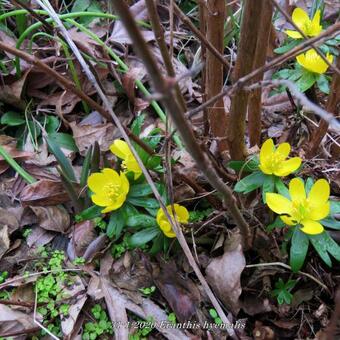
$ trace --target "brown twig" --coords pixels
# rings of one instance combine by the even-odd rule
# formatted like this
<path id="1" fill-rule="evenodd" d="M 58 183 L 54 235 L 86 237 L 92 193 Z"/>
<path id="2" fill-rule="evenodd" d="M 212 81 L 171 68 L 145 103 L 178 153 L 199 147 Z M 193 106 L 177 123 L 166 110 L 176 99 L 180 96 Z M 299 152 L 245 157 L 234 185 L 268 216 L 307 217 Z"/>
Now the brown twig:
<path id="1" fill-rule="evenodd" d="M 270 0 L 273 4 L 281 13 L 285 18 L 302 36 L 305 40 L 308 40 L 308 38 L 305 34 L 301 29 L 300 27 L 295 24 L 289 15 L 281 6 L 276 0 Z M 318 46 L 314 43 L 309 43 L 312 47 L 319 55 L 329 67 L 339 75 L 340 75 L 340 70 L 336 67 L 330 63 L 324 54 Z"/>
<path id="2" fill-rule="evenodd" d="M 206 18 L 206 36 L 208 41 L 215 47 L 218 52 L 222 55 L 224 50 L 224 34 L 225 12 L 225 0 L 208 0 L 207 5 L 211 11 L 207 11 Z M 218 149 L 221 154 L 228 149 L 228 143 L 226 139 L 219 139 L 226 136 L 227 128 L 228 124 L 227 119 L 227 115 L 225 111 L 223 98 L 215 102 L 213 106 L 207 109 L 208 119 L 211 137 L 218 139 Z M 224 77 L 223 74 L 223 66 L 217 58 L 208 50 L 206 53 L 206 58 L 205 69 L 206 73 L 205 80 L 205 84 L 206 100 L 208 100 L 220 92 L 223 88 Z"/>
<path id="3" fill-rule="evenodd" d="M 230 68 L 230 64 L 228 62 L 220 52 L 208 41 L 203 33 L 199 30 L 196 27 L 191 21 L 181 10 L 174 2 L 174 10 L 180 19 L 192 32 L 200 41 L 200 43 L 206 47 L 228 70 Z"/>
<path id="4" fill-rule="evenodd" d="M 327 111 L 332 113 L 337 116 L 336 110 L 340 100 L 340 77 L 338 74 L 334 74 L 333 77 L 330 93 L 328 97 L 326 109 Z M 321 120 L 319 127 L 315 132 L 315 134 L 313 134 L 310 147 L 307 153 L 307 157 L 311 158 L 315 155 L 320 144 L 328 129 L 329 124 L 326 120 Z M 337 59 L 337 67 L 340 68 L 340 56 Z"/>
<path id="5" fill-rule="evenodd" d="M 145 0 L 148 11 L 150 20 L 156 40 L 160 50 L 166 70 L 167 70 L 168 76 L 173 78 L 176 77 L 175 71 L 173 66 L 166 42 L 164 38 L 164 31 L 161 25 L 160 19 L 158 14 L 156 5 L 154 0 Z M 179 104 L 183 110 L 186 110 L 186 106 L 185 101 L 181 92 L 178 82 L 174 83 L 175 94 L 176 92 L 176 98 Z"/>
<path id="6" fill-rule="evenodd" d="M 243 14 L 240 35 L 240 40 L 238 45 L 237 56 L 233 77 L 236 81 L 250 73 L 253 67 L 253 60 L 256 48 L 257 37 L 261 22 L 261 14 L 264 1 L 244 0 Z M 245 137 L 246 123 L 245 125 L 248 103 L 248 98 L 249 94 L 241 87 L 237 87 L 231 101 L 231 105 L 229 119 L 227 138 L 228 138 L 230 155 L 232 160 L 243 160 L 246 156 Z"/>
<path id="7" fill-rule="evenodd" d="M 272 24 L 272 20 L 273 8 L 272 3 L 266 0 L 260 0 L 263 2 L 261 14 L 260 25 L 257 37 L 256 49 L 254 57 L 253 69 L 257 69 L 265 65 L 268 47 Z M 262 92 L 261 87 L 252 93 L 249 97 L 248 112 L 248 126 L 249 134 L 250 146 L 260 145 L 261 137 L 261 128 L 262 96 Z M 255 82 L 263 79 L 263 72 L 253 79 Z"/>

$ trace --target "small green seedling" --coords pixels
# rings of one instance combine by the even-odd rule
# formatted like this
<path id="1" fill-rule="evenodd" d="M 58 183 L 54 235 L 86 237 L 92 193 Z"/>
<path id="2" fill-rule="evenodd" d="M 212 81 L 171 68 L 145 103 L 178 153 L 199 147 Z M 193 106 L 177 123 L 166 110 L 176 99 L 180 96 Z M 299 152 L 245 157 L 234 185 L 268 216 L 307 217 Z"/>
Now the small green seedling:
<path id="1" fill-rule="evenodd" d="M 113 330 L 111 322 L 110 322 L 106 312 L 102 308 L 99 304 L 96 304 L 91 310 L 91 311 L 93 315 L 96 320 L 95 322 L 87 322 L 84 327 L 84 331 L 82 337 L 83 340 L 94 340 L 103 335 L 106 335 L 113 334 Z"/>
<path id="2" fill-rule="evenodd" d="M 151 287 L 140 288 L 139 291 L 141 291 L 144 295 L 148 296 L 152 294 L 154 291 L 155 293 L 156 288 L 155 286 L 151 286 Z"/>
<path id="3" fill-rule="evenodd" d="M 289 280 L 285 283 L 282 279 L 283 278 L 279 278 L 279 279 L 275 284 L 275 288 L 272 292 L 272 295 L 277 298 L 278 303 L 281 305 L 285 303 L 287 304 L 291 304 L 293 296 L 291 293 L 291 291 L 295 286 L 297 282 L 297 280 Z"/>
<path id="4" fill-rule="evenodd" d="M 222 320 L 221 319 L 218 315 L 217 311 L 214 309 L 209 309 L 209 313 L 210 315 L 214 320 L 215 324 L 219 325 L 222 324 Z"/>

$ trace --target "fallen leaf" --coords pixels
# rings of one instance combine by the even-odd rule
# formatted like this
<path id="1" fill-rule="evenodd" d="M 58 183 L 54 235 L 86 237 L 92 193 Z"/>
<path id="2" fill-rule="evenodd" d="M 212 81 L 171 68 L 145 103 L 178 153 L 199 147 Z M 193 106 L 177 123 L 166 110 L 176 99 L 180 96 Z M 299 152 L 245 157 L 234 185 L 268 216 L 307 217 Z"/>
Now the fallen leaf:
<path id="1" fill-rule="evenodd" d="M 116 43 L 125 44 L 130 44 L 132 43 L 130 39 L 129 35 L 120 20 L 116 21 L 111 34 L 109 40 Z M 141 0 L 136 2 L 136 3 L 129 7 L 129 9 L 135 20 L 146 20 L 148 17 L 148 13 L 146 7 L 145 0 Z M 146 42 L 150 41 L 155 40 L 155 36 L 153 32 L 149 30 L 140 30 Z"/>
<path id="2" fill-rule="evenodd" d="M 60 204 L 69 201 L 69 197 L 64 188 L 61 182 L 54 181 L 48 180 L 41 180 L 26 186 L 21 193 L 20 198 L 21 202 L 23 206 L 50 206 Z"/>
<path id="3" fill-rule="evenodd" d="M 36 326 L 34 323 L 33 317 L 29 314 L 18 311 L 16 311 L 5 305 L 1 304 L 0 305 L 0 334 L 5 332 L 2 331 L 6 326 L 6 330 L 8 333 L 8 328 L 9 324 L 13 325 L 13 330 L 17 331 L 32 328 Z"/>
<path id="4" fill-rule="evenodd" d="M 28 246 L 31 247 L 36 247 L 43 246 L 47 244 L 54 238 L 56 234 L 53 232 L 44 229 L 39 226 L 34 226 L 31 232 L 28 236 L 26 240 Z"/>
<path id="5" fill-rule="evenodd" d="M 116 128 L 112 123 L 96 124 L 92 125 L 80 124 L 76 124 L 75 122 L 71 122 L 70 125 L 73 133 L 73 137 L 81 155 L 85 155 L 90 146 L 97 142 L 98 142 L 101 151 L 108 151 L 110 146 L 113 142 L 113 140 L 119 136 Z"/>
<path id="6" fill-rule="evenodd" d="M 0 231 L 0 260 L 2 257 L 6 252 L 9 248 L 10 244 L 10 241 L 8 231 L 8 226 L 6 225 L 2 225 Z"/>
<path id="7" fill-rule="evenodd" d="M 77 276 L 73 278 L 73 284 L 69 286 L 64 287 L 63 291 L 66 297 L 70 297 L 75 296 L 75 298 L 68 301 L 69 306 L 69 312 L 67 316 L 62 318 L 61 322 L 61 326 L 65 339 L 69 339 L 71 334 L 73 330 L 79 314 L 85 303 L 87 299 L 87 296 L 85 291 L 85 287 L 80 277 Z"/>
<path id="8" fill-rule="evenodd" d="M 70 225 L 70 217 L 66 210 L 61 206 L 49 206 L 45 207 L 39 206 L 33 206 L 29 208 L 31 208 L 37 217 L 39 226 L 47 230 L 55 231 L 65 233 L 68 229 Z"/>
<path id="9" fill-rule="evenodd" d="M 233 234 L 230 239 L 226 242 L 224 253 L 221 257 L 215 258 L 212 260 L 206 269 L 207 280 L 216 294 L 227 307 L 232 311 L 234 315 L 237 315 L 240 308 L 240 303 L 239 298 L 242 291 L 240 279 L 243 270 L 246 264 L 245 258 L 242 249 L 240 234 Z"/>
<path id="10" fill-rule="evenodd" d="M 74 225 L 72 236 L 69 242 L 67 251 L 69 256 L 72 261 L 77 257 L 82 257 L 90 243 L 95 239 L 96 235 L 94 228 L 95 228 L 94 222 L 91 220 L 88 220 L 81 222 Z"/>

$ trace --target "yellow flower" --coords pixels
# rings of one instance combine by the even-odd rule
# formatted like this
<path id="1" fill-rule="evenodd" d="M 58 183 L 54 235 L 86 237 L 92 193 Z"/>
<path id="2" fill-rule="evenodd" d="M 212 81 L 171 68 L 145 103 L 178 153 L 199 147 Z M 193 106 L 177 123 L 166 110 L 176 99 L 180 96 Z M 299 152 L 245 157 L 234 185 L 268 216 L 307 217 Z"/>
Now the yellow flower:
<path id="1" fill-rule="evenodd" d="M 172 238 L 176 237 L 176 233 L 172 230 L 171 225 L 168 219 L 161 208 L 160 208 L 157 213 L 157 217 L 156 217 L 158 225 L 159 225 L 163 232 L 167 237 Z M 185 207 L 178 204 L 174 204 L 173 207 L 175 211 L 177 221 L 182 224 L 187 224 L 189 219 L 189 213 L 187 209 Z M 166 206 L 168 212 L 172 219 L 174 219 L 174 218 L 171 205 Z"/>
<path id="2" fill-rule="evenodd" d="M 300 29 L 306 36 L 313 37 L 319 35 L 322 30 L 322 26 L 320 24 L 321 15 L 321 11 L 317 10 L 312 20 L 310 19 L 308 15 L 304 10 L 300 8 L 296 8 L 293 12 L 292 16 L 292 20 Z M 294 30 L 286 30 L 286 34 L 292 38 L 294 39 L 298 39 L 303 38 L 301 34 L 298 32 Z"/>
<path id="3" fill-rule="evenodd" d="M 326 72 L 328 68 L 328 65 L 320 56 L 314 49 L 309 49 L 306 53 L 298 55 L 296 58 L 298 63 L 302 66 L 309 71 L 320 74 L 322 74 Z M 331 64 L 333 61 L 333 55 L 328 54 L 327 52 L 326 58 Z"/>
<path id="4" fill-rule="evenodd" d="M 120 175 L 112 169 L 108 168 L 104 168 L 100 173 L 94 173 L 89 176 L 88 181 L 88 186 L 93 193 L 94 193 L 91 198 L 94 204 L 106 208 L 102 210 L 102 213 L 106 213 L 111 211 L 116 210 L 122 206 L 126 199 L 126 197 L 129 191 L 129 182 L 124 173 L 120 173 Z"/>
<path id="5" fill-rule="evenodd" d="M 271 193 L 266 193 L 266 202 L 270 209 L 281 216 L 282 221 L 288 225 L 302 224 L 304 226 L 301 229 L 304 233 L 314 235 L 322 233 L 325 229 L 318 221 L 327 217 L 330 211 L 330 204 L 328 200 L 330 193 L 330 187 L 327 181 L 324 179 L 317 180 L 312 187 L 307 198 L 303 182 L 298 178 L 293 178 L 289 184 L 289 192 L 291 200 L 279 194 Z"/>
<path id="6" fill-rule="evenodd" d="M 110 147 L 111 152 L 119 158 L 123 160 L 122 165 L 125 171 L 130 171 L 134 173 L 134 179 L 136 179 L 140 177 L 142 173 L 142 171 L 138 163 L 128 145 L 126 142 L 118 139 L 114 141 L 114 142 Z"/>
<path id="7" fill-rule="evenodd" d="M 260 163 L 259 167 L 261 171 L 265 174 L 270 175 L 280 176 L 281 177 L 286 176 L 297 170 L 301 164 L 301 157 L 294 157 L 288 160 L 286 160 L 290 152 L 291 148 L 289 143 L 281 143 L 276 150 L 272 139 L 267 139 L 263 144 L 260 151 Z"/>

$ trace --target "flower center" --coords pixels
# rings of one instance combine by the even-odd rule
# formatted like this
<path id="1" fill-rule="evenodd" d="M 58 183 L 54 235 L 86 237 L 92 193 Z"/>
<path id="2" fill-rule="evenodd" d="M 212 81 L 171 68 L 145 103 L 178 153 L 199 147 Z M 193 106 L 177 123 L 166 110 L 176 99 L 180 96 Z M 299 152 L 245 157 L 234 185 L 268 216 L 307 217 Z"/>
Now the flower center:
<path id="1" fill-rule="evenodd" d="M 269 169 L 273 172 L 280 169 L 282 165 L 283 157 L 280 155 L 275 153 L 271 155 L 270 155 L 267 160 L 266 162 Z"/>
<path id="2" fill-rule="evenodd" d="M 301 201 L 294 201 L 292 202 L 293 206 L 292 214 L 291 215 L 294 220 L 299 223 L 300 222 L 309 216 L 311 209 L 309 202 L 308 203 L 307 199 L 305 199 Z"/>
<path id="3" fill-rule="evenodd" d="M 105 190 L 109 198 L 114 199 L 119 196 L 119 192 L 120 186 L 121 185 L 117 184 L 110 183 L 105 185 Z"/>

